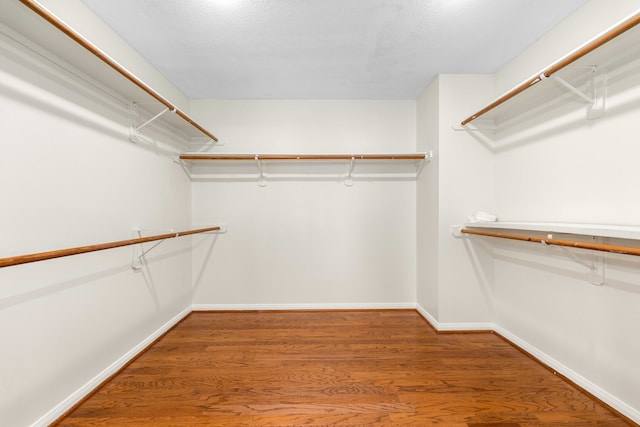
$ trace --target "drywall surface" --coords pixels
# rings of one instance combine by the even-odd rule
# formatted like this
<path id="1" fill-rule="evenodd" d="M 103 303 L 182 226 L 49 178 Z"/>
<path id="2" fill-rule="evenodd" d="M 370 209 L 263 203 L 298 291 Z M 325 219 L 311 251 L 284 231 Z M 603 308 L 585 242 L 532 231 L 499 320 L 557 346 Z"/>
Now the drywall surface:
<path id="1" fill-rule="evenodd" d="M 597 120 L 587 120 L 585 105 L 560 90 L 557 99 L 539 109 L 537 114 L 528 116 L 497 133 L 494 139 L 495 153 L 496 211 L 504 221 L 541 221 L 604 224 L 638 225 L 640 206 L 634 184 L 640 179 L 637 159 L 640 155 L 636 129 L 640 100 L 640 63 L 637 50 L 607 66 L 607 112 Z M 640 355 L 640 343 L 634 337 L 640 324 L 640 261 L 634 257 L 610 254 L 606 256 L 606 273 L 604 286 L 595 286 L 589 283 L 588 269 L 570 258 L 563 250 L 527 244 L 473 238 L 471 245 L 479 251 L 487 244 L 495 253 L 494 311 L 496 324 L 567 368 L 574 380 L 637 420 L 640 412 L 640 371 L 636 368 Z M 631 12 L 631 3 L 637 8 L 638 2 L 614 2 L 592 1 L 569 20 L 570 26 L 559 27 L 544 39 L 545 46 L 563 43 L 565 35 L 602 26 L 608 27 Z M 502 82 L 519 73 L 514 69 L 528 64 L 531 70 L 539 69 L 539 46 L 526 52 L 497 75 Z M 592 262 L 593 253 L 576 250 L 570 252 L 587 263 Z M 639 246 L 637 241 L 613 241 L 609 243 Z M 588 236 L 555 236 L 589 240 Z"/>
<path id="2" fill-rule="evenodd" d="M 571 15 L 562 23 L 539 39 L 539 40 L 526 50 L 526 54 L 519 55 L 499 70 L 497 74 L 495 97 L 505 92 L 542 71 L 559 60 L 637 11 L 640 6 L 640 2 L 624 0 L 591 0 Z M 486 104 L 478 104 L 479 107 Z"/>
<path id="3" fill-rule="evenodd" d="M 439 319 L 439 284 L 438 277 L 440 257 L 438 252 L 439 208 L 439 137 L 439 76 L 434 81 L 417 100 L 417 127 L 416 131 L 418 151 L 433 152 L 433 159 L 428 166 L 419 176 L 417 182 L 416 200 L 417 208 L 417 290 L 417 303 L 436 319 Z"/>
<path id="4" fill-rule="evenodd" d="M 150 65 L 142 55 L 128 44 L 79 0 L 67 0 L 63 2 L 52 0 L 39 0 L 38 2 L 52 14 L 69 26 L 87 40 L 133 74 L 181 109 L 185 111 L 188 107 L 188 99 L 156 69 Z M 65 61 L 72 63 L 79 58 L 83 58 L 84 48 L 80 47 L 67 47 L 66 41 L 68 37 L 48 23 L 34 12 L 18 1 L 5 1 L 0 3 L 0 16 L 5 24 L 29 38 L 43 47 L 54 52 Z M 96 67 L 96 76 L 100 77 L 99 67 Z"/>
<path id="5" fill-rule="evenodd" d="M 3 34 L 0 40 L 0 114 L 2 118 L 2 155 L 0 159 L 1 227 L 0 258 L 132 238 L 132 227 L 141 227 L 145 235 L 165 233 L 168 228 L 183 229 L 190 227 L 190 182 L 180 165 L 173 162 L 170 153 L 179 150 L 172 135 L 153 126 L 146 130 L 152 139 L 149 143 L 132 144 L 127 138 L 128 126 L 127 105 L 99 91 Z M 2 344 L 2 364 L 0 368 L 0 419 L 5 426 L 27 426 L 39 420 L 45 425 L 63 402 L 110 367 L 113 363 L 191 305 L 191 241 L 187 238 L 168 240 L 146 256 L 146 264 L 139 272 L 131 269 L 132 249 L 128 247 L 10 267 L 0 269 L 0 340 Z"/>
<path id="6" fill-rule="evenodd" d="M 483 323 L 491 321 L 491 295 L 492 275 L 489 256 L 468 246 L 466 242 L 452 236 L 450 226 L 463 223 L 467 217 L 477 211 L 494 212 L 494 154 L 485 146 L 476 142 L 473 132 L 456 131 L 452 128 L 477 100 L 491 93 L 494 87 L 494 75 L 440 75 L 439 80 L 439 171 L 438 177 L 439 195 L 438 238 L 440 302 L 438 322 L 447 323 Z M 483 270 L 478 265 L 485 265 Z"/>
<path id="7" fill-rule="evenodd" d="M 195 224 L 223 222 L 228 224 L 228 233 L 219 236 L 214 244 L 201 244 L 195 239 L 193 268 L 195 304 L 203 306 L 251 307 L 268 305 L 294 307 L 307 306 L 340 307 L 344 305 L 394 306 L 415 304 L 416 238 L 415 163 L 355 163 L 353 187 L 344 185 L 348 162 L 264 164 L 268 184 L 264 188 L 258 185 L 256 163 L 246 164 L 207 164 L 193 169 L 193 218 Z M 192 111 L 204 118 L 203 125 L 215 127 L 224 144 L 215 151 L 250 153 L 362 153 L 415 152 L 416 101 L 241 101 L 203 100 L 191 102 Z"/>

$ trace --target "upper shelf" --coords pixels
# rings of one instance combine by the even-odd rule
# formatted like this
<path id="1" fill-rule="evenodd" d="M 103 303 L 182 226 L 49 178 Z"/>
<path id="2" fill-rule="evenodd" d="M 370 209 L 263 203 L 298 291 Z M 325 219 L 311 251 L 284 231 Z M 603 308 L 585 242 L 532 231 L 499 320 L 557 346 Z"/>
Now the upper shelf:
<path id="1" fill-rule="evenodd" d="M 274 161 L 303 160 L 424 160 L 429 158 L 429 154 L 421 153 L 412 153 L 410 154 L 184 154 L 179 156 L 180 159 L 186 161 L 253 161 L 258 160 L 262 161 L 269 160 Z"/>
<path id="2" fill-rule="evenodd" d="M 340 173 L 345 179 L 345 185 L 349 187 L 354 183 L 354 168 L 357 161 L 364 161 L 368 165 L 360 167 L 358 180 L 362 178 L 371 179 L 389 174 L 397 174 L 399 165 L 403 169 L 408 165 L 415 164 L 415 169 L 411 175 L 404 175 L 404 179 L 415 179 L 423 164 L 432 158 L 432 152 L 427 153 L 391 154 L 268 154 L 192 153 L 180 155 L 178 160 L 192 164 L 192 177 L 197 175 L 201 178 L 208 175 L 208 179 L 219 179 L 240 178 L 239 172 L 249 179 L 255 175 L 249 172 L 252 166 L 257 168 L 258 185 L 262 187 L 267 186 L 267 175 L 263 162 L 271 163 L 269 178 L 275 179 L 295 176 L 290 172 L 302 173 L 309 177 L 308 172 L 311 168 L 315 178 L 327 178 L 336 172 L 335 166 L 344 161 L 347 167 L 344 175 Z M 308 167 L 309 162 L 316 162 L 313 168 Z M 213 168 L 220 172 L 216 174 L 211 174 Z M 230 167 L 236 172 L 229 174 Z M 211 162 L 215 163 L 215 167 L 210 167 Z M 377 174 L 370 169 L 377 169 Z M 203 169 L 207 169 L 203 176 Z"/>
<path id="3" fill-rule="evenodd" d="M 133 102 L 141 104 L 158 103 L 165 107 L 172 114 L 164 114 L 162 120 L 182 131 L 188 136 L 205 136 L 217 142 L 216 137 L 174 104 L 113 59 L 107 54 L 36 1 L 32 0 L 19 0 L 24 6 L 15 1 L 4 2 L 0 8 L 2 21 L 24 36 L 71 64 L 82 72 Z M 31 9 L 35 14 L 26 9 Z"/>
<path id="4" fill-rule="evenodd" d="M 487 114 L 494 111 L 499 114 L 505 113 L 499 107 L 515 97 L 523 98 L 523 109 L 528 109 L 545 99 L 550 99 L 553 95 L 540 90 L 532 90 L 548 85 L 540 84 L 550 77 L 561 77 L 557 73 L 563 70 L 567 74 L 569 68 L 591 67 L 597 65 L 605 65 L 625 52 L 633 51 L 638 48 L 640 37 L 640 30 L 628 31 L 640 25 L 640 11 L 575 50 L 538 73 L 534 75 L 459 123 L 464 126 L 479 118 L 488 119 L 496 119 Z M 509 114 L 512 115 L 519 110 L 509 103 Z M 573 78 L 581 73 L 583 81 L 586 73 L 573 70 Z M 553 93 L 557 94 L 557 88 L 553 88 Z M 604 49 L 597 49 L 605 45 Z"/>

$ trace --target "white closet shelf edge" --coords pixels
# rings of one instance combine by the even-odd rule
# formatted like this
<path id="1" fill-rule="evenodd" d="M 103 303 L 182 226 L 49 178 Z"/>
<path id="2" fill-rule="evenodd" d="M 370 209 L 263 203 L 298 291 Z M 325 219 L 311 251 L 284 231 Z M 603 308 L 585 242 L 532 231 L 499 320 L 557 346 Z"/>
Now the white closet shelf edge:
<path id="1" fill-rule="evenodd" d="M 521 230 L 554 233 L 561 233 L 592 236 L 605 237 L 640 240 L 640 226 L 616 225 L 573 223 L 530 222 L 468 222 L 463 225 L 467 228 L 502 229 L 507 230 Z"/>

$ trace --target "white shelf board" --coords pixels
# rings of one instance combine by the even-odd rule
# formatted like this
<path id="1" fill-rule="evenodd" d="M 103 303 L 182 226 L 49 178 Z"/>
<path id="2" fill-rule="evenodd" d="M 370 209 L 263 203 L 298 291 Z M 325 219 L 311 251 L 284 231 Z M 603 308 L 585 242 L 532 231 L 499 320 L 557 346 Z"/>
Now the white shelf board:
<path id="1" fill-rule="evenodd" d="M 563 69 L 554 74 L 566 80 L 576 87 L 582 89 L 586 86 L 589 74 L 587 67 L 596 66 L 610 71 L 629 61 L 637 59 L 640 48 L 640 24 L 606 43 Z M 564 89 L 552 79 L 548 78 L 534 85 L 474 120 L 470 124 L 484 120 L 493 122 L 499 128 L 503 124 L 530 114 L 537 114 L 550 108 L 549 104 L 561 104 L 578 98 Z M 525 82 L 537 76 L 543 71 L 570 55 L 573 51 L 555 62 L 531 75 Z"/>
<path id="2" fill-rule="evenodd" d="M 640 226 L 613 225 L 593 224 L 567 223 L 533 222 L 469 222 L 464 224 L 464 228 L 476 228 L 533 231 L 551 233 L 560 233 L 593 236 L 640 240 Z"/>
<path id="3" fill-rule="evenodd" d="M 38 15 L 16 0 L 10 1 L 0 1 L 0 28 L 8 37 L 14 37 L 14 33 L 47 52 L 55 58 L 61 67 L 72 73 L 76 74 L 81 78 L 88 77 L 88 81 L 94 81 L 128 101 L 141 104 L 154 115 L 165 107 L 147 93 L 119 73 Z M 200 137 L 204 134 L 174 113 L 167 113 L 157 120 L 168 124 L 188 137 Z"/>

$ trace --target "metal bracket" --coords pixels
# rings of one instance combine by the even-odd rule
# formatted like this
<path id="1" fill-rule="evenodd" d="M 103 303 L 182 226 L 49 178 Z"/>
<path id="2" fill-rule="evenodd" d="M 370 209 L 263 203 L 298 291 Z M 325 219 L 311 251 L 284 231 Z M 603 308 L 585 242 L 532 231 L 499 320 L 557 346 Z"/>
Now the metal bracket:
<path id="1" fill-rule="evenodd" d="M 165 241 L 166 240 L 159 240 L 153 244 L 149 249 L 143 250 L 144 249 L 142 244 L 136 245 L 132 245 L 132 251 L 131 268 L 134 270 L 139 270 L 143 267 L 145 255 Z M 138 229 L 133 229 L 132 234 L 133 238 L 138 238 L 142 237 L 142 230 Z M 172 229 L 162 230 L 165 231 L 169 231 L 171 234 L 175 231 Z"/>
<path id="2" fill-rule="evenodd" d="M 255 157 L 256 164 L 258 169 L 258 185 L 261 187 L 266 187 L 267 185 L 267 181 L 266 176 L 264 172 L 262 163 L 259 158 L 259 155 L 256 154 Z"/>
<path id="3" fill-rule="evenodd" d="M 138 103 L 132 102 L 130 109 L 130 122 L 129 137 L 130 141 L 136 143 L 143 142 L 140 132 L 141 129 L 150 124 L 159 118 L 167 112 L 171 111 L 171 112 L 175 113 L 177 109 L 170 110 L 169 108 L 165 108 L 154 116 L 147 120 L 143 123 L 139 124 L 141 120 L 140 117 L 140 112 L 138 107 Z"/>
<path id="4" fill-rule="evenodd" d="M 605 102 L 606 96 L 606 70 L 600 68 L 595 66 L 589 66 L 590 73 L 585 92 L 577 88 L 570 83 L 555 74 L 550 77 L 579 98 L 588 104 L 587 109 L 587 119 L 591 120 L 603 116 L 606 110 L 606 106 Z"/>
<path id="5" fill-rule="evenodd" d="M 605 255 L 601 252 L 593 252 L 589 254 L 590 261 L 586 261 L 579 257 L 566 247 L 562 246 L 556 246 L 559 248 L 570 258 L 577 263 L 589 269 L 589 275 L 588 282 L 594 285 L 601 286 L 605 284 Z M 602 238 L 593 237 L 593 239 L 598 241 L 598 243 L 602 243 Z M 553 235 L 550 234 L 546 237 L 553 240 Z M 550 246 L 543 241 L 542 244 L 546 246 Z"/>
<path id="6" fill-rule="evenodd" d="M 416 162 L 416 177 L 419 176 L 426 163 L 430 162 L 433 158 L 433 151 L 431 150 L 426 153 L 425 158 L 422 159 Z"/>
<path id="7" fill-rule="evenodd" d="M 345 186 L 349 187 L 353 186 L 354 181 L 353 180 L 353 176 L 352 176 L 355 164 L 355 158 L 356 157 L 352 156 L 348 165 L 347 166 L 347 170 L 346 174 L 345 183 L 344 181 Z"/>
<path id="8" fill-rule="evenodd" d="M 131 267 L 135 272 L 143 268 L 145 260 L 145 255 L 167 240 L 167 239 L 157 241 L 150 247 L 145 250 L 142 244 L 132 245 L 132 250 Z M 202 234 L 225 234 L 228 230 L 227 224 L 223 223 L 217 225 L 221 228 L 216 231 L 210 231 Z M 141 238 L 143 230 L 136 228 L 132 228 L 132 238 Z M 163 230 L 153 230 L 156 231 L 161 231 L 167 234 L 176 232 L 172 229 L 165 229 Z M 179 237 L 180 233 L 176 233 L 175 236 L 168 236 L 171 237 Z"/>

